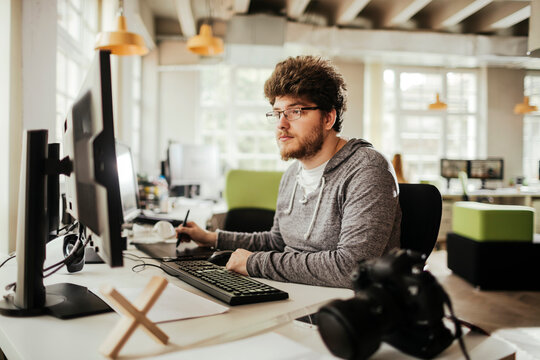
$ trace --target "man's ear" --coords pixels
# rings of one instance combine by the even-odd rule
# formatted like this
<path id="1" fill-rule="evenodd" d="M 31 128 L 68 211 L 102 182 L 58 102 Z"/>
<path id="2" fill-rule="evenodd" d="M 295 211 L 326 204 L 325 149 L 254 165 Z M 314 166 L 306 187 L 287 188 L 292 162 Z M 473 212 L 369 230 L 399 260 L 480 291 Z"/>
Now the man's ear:
<path id="1" fill-rule="evenodd" d="M 324 127 L 326 130 L 330 130 L 332 129 L 334 125 L 336 120 L 337 114 L 335 109 L 332 109 L 331 111 L 327 113 L 324 119 Z"/>

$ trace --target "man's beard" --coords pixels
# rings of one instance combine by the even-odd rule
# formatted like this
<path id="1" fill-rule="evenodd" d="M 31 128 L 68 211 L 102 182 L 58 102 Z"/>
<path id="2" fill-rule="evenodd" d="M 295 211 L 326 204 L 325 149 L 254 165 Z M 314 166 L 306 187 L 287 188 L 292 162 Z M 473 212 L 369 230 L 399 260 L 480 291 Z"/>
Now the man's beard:
<path id="1" fill-rule="evenodd" d="M 279 143 L 279 138 L 277 139 L 278 145 L 280 149 L 280 153 L 282 160 L 287 161 L 290 159 L 308 159 L 316 155 L 322 148 L 324 140 L 323 132 L 324 128 L 323 122 L 321 121 L 318 127 L 314 127 L 306 136 L 302 137 L 295 136 L 293 141 L 295 140 L 299 143 L 295 148 L 291 148 L 287 145 L 280 147 Z"/>

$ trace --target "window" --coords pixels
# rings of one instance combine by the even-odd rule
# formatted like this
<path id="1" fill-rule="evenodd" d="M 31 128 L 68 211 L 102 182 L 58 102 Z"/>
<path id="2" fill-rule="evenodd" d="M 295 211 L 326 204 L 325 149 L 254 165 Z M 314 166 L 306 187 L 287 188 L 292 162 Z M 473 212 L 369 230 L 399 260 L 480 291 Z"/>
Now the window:
<path id="1" fill-rule="evenodd" d="M 401 153 L 407 168 L 408 181 L 417 181 L 421 179 L 434 179 L 439 176 L 440 158 L 473 158 L 477 155 L 478 96 L 477 73 L 473 70 L 453 70 L 386 68 L 383 74 L 384 85 L 383 90 L 384 102 L 382 132 L 382 152 L 390 158 L 395 153 Z M 428 104 L 434 102 L 436 93 L 440 93 L 441 98 L 449 105 L 447 111 L 428 110 Z"/>
<path id="2" fill-rule="evenodd" d="M 132 62 L 131 89 L 132 105 L 130 106 L 131 112 L 131 130 L 129 134 L 132 154 L 136 170 L 138 169 L 139 159 L 140 159 L 141 125 L 142 99 L 142 92 L 141 88 L 142 84 L 142 60 L 140 56 L 131 57 Z"/>
<path id="3" fill-rule="evenodd" d="M 201 70 L 201 89 L 199 127 L 198 131 L 200 142 L 208 144 L 215 144 L 219 146 L 222 164 L 226 169 L 285 170 L 289 164 L 281 160 L 275 139 L 275 126 L 266 121 L 265 114 L 270 108 L 268 101 L 264 98 L 263 85 L 272 72 L 272 68 L 251 68 L 220 65 L 213 67 L 208 67 Z"/>
<path id="4" fill-rule="evenodd" d="M 523 143 L 523 169 L 525 178 L 530 182 L 538 182 L 538 176 L 540 156 L 540 112 L 536 111 L 528 114 L 524 116 Z M 540 75 L 526 75 L 524 81 L 524 90 L 525 94 L 529 94 L 529 100 L 531 104 L 539 106 L 540 104 Z"/>
<path id="5" fill-rule="evenodd" d="M 58 14 L 58 21 L 57 32 L 58 36 L 57 55 L 56 107 L 57 113 L 56 130 L 54 136 L 56 141 L 61 142 L 62 136 L 62 128 L 67 112 L 75 99 L 94 55 L 94 43 L 98 30 L 98 0 L 58 0 L 57 4 Z"/>

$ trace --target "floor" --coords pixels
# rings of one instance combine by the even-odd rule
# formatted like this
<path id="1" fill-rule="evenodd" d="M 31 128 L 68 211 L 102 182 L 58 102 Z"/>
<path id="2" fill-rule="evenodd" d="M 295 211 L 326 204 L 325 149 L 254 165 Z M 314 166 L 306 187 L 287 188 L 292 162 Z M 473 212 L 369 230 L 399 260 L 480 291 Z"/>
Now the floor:
<path id="1" fill-rule="evenodd" d="M 504 291 L 484 291 L 475 288 L 466 281 L 451 272 L 446 266 L 446 251 L 439 250 L 432 253 L 427 262 L 429 271 L 436 276 L 443 287 L 448 293 L 452 301 L 456 315 L 460 318 L 481 328 L 488 332 L 502 337 L 517 344 L 516 338 L 523 344 L 527 356 L 522 356 L 521 359 L 540 359 L 540 292 Z"/>

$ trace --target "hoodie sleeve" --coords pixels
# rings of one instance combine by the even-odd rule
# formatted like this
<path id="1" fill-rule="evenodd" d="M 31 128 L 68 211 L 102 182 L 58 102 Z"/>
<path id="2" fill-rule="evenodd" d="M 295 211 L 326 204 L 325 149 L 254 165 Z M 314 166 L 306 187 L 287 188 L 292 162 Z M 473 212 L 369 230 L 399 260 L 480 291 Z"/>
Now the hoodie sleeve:
<path id="1" fill-rule="evenodd" d="M 219 249 L 232 249 L 243 248 L 252 251 L 283 251 L 285 246 L 285 245 L 279 230 L 279 221 L 277 216 L 274 216 L 274 222 L 271 230 L 266 232 L 245 233 L 243 232 L 234 232 L 219 230 L 217 232 L 217 242 L 216 247 Z"/>
<path id="2" fill-rule="evenodd" d="M 345 183 L 341 196 L 341 228 L 336 249 L 316 252 L 280 252 L 276 251 L 256 252 L 249 257 L 247 263 L 247 270 L 250 276 L 268 278 L 276 280 L 303 283 L 314 285 L 352 288 L 351 274 L 356 268 L 360 260 L 381 256 L 388 247 L 399 246 L 399 244 L 390 244 L 394 227 L 399 225 L 395 218 L 401 215 L 399 204 L 397 184 L 393 175 L 390 171 L 379 166 L 367 166 L 360 169 L 350 176 Z"/>

